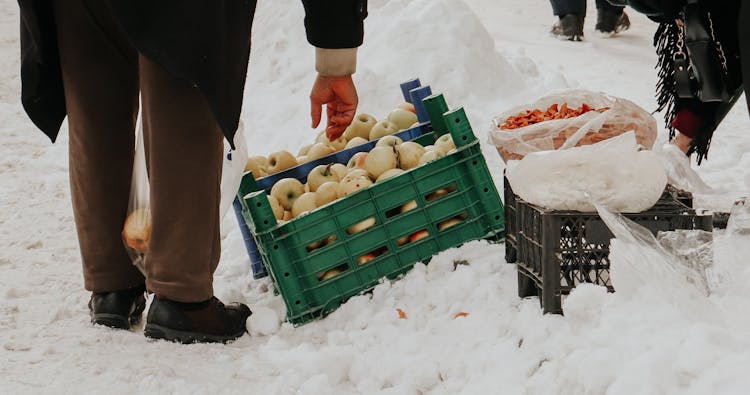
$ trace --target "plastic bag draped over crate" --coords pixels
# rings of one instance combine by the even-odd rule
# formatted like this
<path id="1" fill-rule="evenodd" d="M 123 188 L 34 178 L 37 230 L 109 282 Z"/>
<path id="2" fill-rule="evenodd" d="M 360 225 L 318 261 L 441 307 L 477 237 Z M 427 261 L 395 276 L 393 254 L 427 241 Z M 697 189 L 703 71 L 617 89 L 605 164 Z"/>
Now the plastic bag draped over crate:
<path id="1" fill-rule="evenodd" d="M 331 312 L 348 298 L 371 288 L 384 278 L 392 279 L 409 270 L 417 262 L 424 262 L 438 252 L 477 239 L 501 240 L 504 232 L 503 207 L 476 138 L 462 109 L 448 112 L 442 95 L 433 95 L 424 99 L 433 131 L 421 134 L 415 141 L 424 145 L 431 144 L 442 134 L 450 132 L 457 148 L 455 152 L 358 191 L 285 223 L 278 224 L 270 208 L 265 189 L 249 177 L 240 187 L 242 212 L 275 287 L 285 300 L 289 322 L 302 324 Z M 357 231 L 356 225 L 366 221 L 373 223 L 364 230 Z"/>
<path id="2" fill-rule="evenodd" d="M 657 134 L 657 123 L 653 116 L 642 108 L 628 100 L 599 93 L 582 90 L 569 90 L 546 96 L 530 104 L 525 104 L 511 109 L 493 119 L 488 141 L 495 146 L 505 162 L 521 159 L 526 155 L 533 152 L 561 149 L 592 144 L 605 140 L 629 131 L 633 131 L 639 144 L 651 150 Z M 502 129 L 508 118 L 529 111 L 538 110 L 545 113 L 554 104 L 561 106 L 565 104 L 570 108 L 580 108 L 585 104 L 594 109 L 610 108 L 604 112 L 590 111 L 576 117 L 570 118 L 549 120 L 514 129 Z"/>

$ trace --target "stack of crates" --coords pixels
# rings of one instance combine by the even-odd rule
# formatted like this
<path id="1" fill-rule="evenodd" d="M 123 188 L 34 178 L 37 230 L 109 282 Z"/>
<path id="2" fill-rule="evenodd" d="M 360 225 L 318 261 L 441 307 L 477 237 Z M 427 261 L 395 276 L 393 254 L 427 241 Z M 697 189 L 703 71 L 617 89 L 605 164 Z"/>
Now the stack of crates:
<path id="1" fill-rule="evenodd" d="M 544 313 L 562 314 L 561 297 L 567 294 L 578 284 L 589 283 L 605 286 L 613 292 L 610 276 L 609 245 L 613 235 L 597 213 L 546 209 L 526 202 L 514 193 L 505 177 L 505 211 L 507 231 L 506 244 L 506 262 L 517 264 L 518 288 L 518 297 L 538 296 Z M 639 213 L 623 214 L 629 219 L 648 229 L 654 234 L 660 231 L 671 231 L 679 229 L 712 231 L 712 214 L 697 214 L 692 207 L 692 195 L 668 185 L 659 201 L 649 210 Z"/>
<path id="2" fill-rule="evenodd" d="M 502 240 L 504 233 L 504 209 L 480 148 L 479 142 L 473 133 L 463 109 L 449 111 L 442 95 L 431 95 L 414 102 L 421 122 L 418 135 L 412 140 L 425 146 L 432 144 L 443 134 L 450 133 L 457 149 L 446 156 L 370 186 L 285 223 L 277 223 L 267 199 L 272 184 L 261 186 L 262 179 L 255 181 L 250 173 L 244 176 L 239 192 L 242 217 L 276 289 L 286 302 L 288 321 L 298 326 L 331 312 L 347 299 L 377 285 L 383 278 L 394 279 L 412 268 L 416 262 L 426 262 L 435 254 L 472 240 L 485 239 L 496 241 Z M 318 164 L 335 162 L 344 163 L 357 151 L 346 150 L 317 161 Z M 368 221 L 370 225 L 365 230 L 353 231 L 353 226 Z M 296 177 L 302 181 L 305 173 L 299 172 Z M 295 172 L 287 170 L 286 177 Z"/>

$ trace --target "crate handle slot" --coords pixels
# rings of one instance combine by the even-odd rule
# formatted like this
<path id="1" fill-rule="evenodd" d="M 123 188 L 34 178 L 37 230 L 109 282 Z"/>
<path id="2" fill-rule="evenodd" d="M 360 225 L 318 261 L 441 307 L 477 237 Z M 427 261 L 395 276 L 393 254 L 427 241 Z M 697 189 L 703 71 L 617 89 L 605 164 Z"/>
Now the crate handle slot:
<path id="1" fill-rule="evenodd" d="M 416 242 L 429 236 L 429 233 L 427 229 L 422 229 L 397 239 L 397 246 L 403 246 L 412 243 Z"/>
<path id="2" fill-rule="evenodd" d="M 362 232 L 368 230 L 376 225 L 377 221 L 375 217 L 371 217 L 356 223 L 350 226 L 346 229 L 347 234 L 354 234 Z"/>
<path id="3" fill-rule="evenodd" d="M 386 219 L 391 218 L 400 214 L 417 208 L 417 202 L 414 200 L 410 200 L 391 209 L 386 211 L 385 214 Z"/>
<path id="4" fill-rule="evenodd" d="M 336 234 L 333 234 L 328 236 L 314 242 L 310 243 L 306 246 L 306 250 L 307 252 L 311 252 L 318 249 L 329 245 L 333 243 L 337 240 L 337 238 Z"/>
<path id="5" fill-rule="evenodd" d="M 337 277 L 349 269 L 348 263 L 344 263 L 331 269 L 320 272 L 316 276 L 319 282 L 323 282 L 331 279 Z"/>
<path id="6" fill-rule="evenodd" d="M 368 262 L 388 252 L 388 248 L 384 245 L 357 258 L 357 262 L 359 265 L 363 265 Z"/>
<path id="7" fill-rule="evenodd" d="M 462 222 L 468 218 L 468 214 L 469 213 L 465 212 L 447 219 L 439 223 L 438 224 L 437 229 L 441 232 L 458 224 Z"/>
<path id="8" fill-rule="evenodd" d="M 425 195 L 425 201 L 429 202 L 443 197 L 451 193 L 456 191 L 456 187 L 455 184 L 451 184 L 444 187 L 435 190 Z"/>

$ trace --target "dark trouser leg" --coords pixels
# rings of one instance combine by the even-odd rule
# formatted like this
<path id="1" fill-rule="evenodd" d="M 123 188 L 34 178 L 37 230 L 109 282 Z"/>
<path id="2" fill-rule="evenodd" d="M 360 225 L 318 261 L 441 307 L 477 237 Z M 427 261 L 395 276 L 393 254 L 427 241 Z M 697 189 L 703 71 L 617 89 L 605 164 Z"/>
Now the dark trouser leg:
<path id="1" fill-rule="evenodd" d="M 550 0 L 552 7 L 554 16 L 562 16 L 570 14 L 585 16 L 586 12 L 586 0 Z"/>
<path id="2" fill-rule="evenodd" d="M 134 130 L 138 107 L 138 56 L 117 27 L 104 1 L 56 0 L 54 4 L 70 136 L 69 150 L 71 194 L 82 259 L 85 288 L 91 291 L 102 292 L 126 289 L 143 284 L 143 277 L 130 261 L 123 244 L 121 234 L 127 212 L 133 160 Z"/>
<path id="3" fill-rule="evenodd" d="M 621 6 L 616 6 L 611 4 L 605 0 L 596 0 L 596 6 L 598 11 L 609 11 L 615 13 L 622 13 L 625 7 Z"/>
<path id="4" fill-rule="evenodd" d="M 748 108 L 750 111 L 750 3 L 746 1 L 743 1 L 740 8 L 738 25 L 739 31 L 739 43 L 741 58 L 741 62 L 743 81 Z"/>
<path id="5" fill-rule="evenodd" d="M 181 302 L 200 302 L 213 296 L 213 275 L 220 257 L 219 205 L 223 136 L 203 96 L 186 82 L 174 78 L 160 66 L 141 55 L 140 70 L 144 128 L 151 189 L 151 207 L 153 226 L 149 249 L 146 256 L 147 287 L 159 297 Z"/>

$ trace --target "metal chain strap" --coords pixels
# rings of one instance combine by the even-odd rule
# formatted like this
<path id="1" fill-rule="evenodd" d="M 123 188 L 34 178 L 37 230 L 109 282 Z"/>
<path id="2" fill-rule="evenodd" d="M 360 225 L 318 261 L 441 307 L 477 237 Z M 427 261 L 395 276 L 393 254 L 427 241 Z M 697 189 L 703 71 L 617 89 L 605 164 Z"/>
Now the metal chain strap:
<path id="1" fill-rule="evenodd" d="M 722 66 L 722 68 L 726 76 L 728 72 L 727 60 L 721 42 L 718 40 L 716 38 L 713 25 L 713 21 L 710 12 L 706 14 L 708 14 L 709 28 L 712 40 L 716 43 L 717 49 Z"/>

